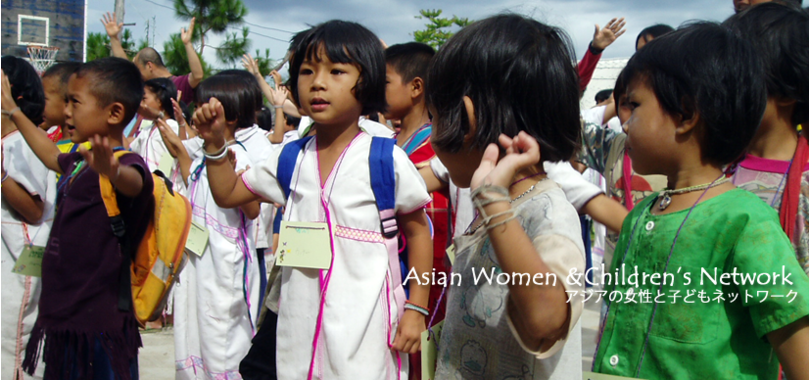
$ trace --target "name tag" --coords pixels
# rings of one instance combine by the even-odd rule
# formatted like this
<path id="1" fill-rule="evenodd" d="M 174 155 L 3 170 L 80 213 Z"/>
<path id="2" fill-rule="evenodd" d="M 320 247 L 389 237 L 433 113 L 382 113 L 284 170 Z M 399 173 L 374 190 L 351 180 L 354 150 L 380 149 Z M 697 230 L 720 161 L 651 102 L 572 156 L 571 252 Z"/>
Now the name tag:
<path id="1" fill-rule="evenodd" d="M 421 370 L 423 380 L 431 380 L 435 379 L 436 360 L 438 352 L 438 347 L 444 320 L 443 320 L 431 328 L 434 334 L 432 338 L 436 340 L 430 338 L 429 330 L 425 330 L 421 335 Z"/>
<path id="2" fill-rule="evenodd" d="M 203 255 L 207 246 L 209 237 L 209 232 L 207 229 L 196 222 L 192 222 L 187 240 L 186 242 L 185 249 L 195 254 L 200 257 Z"/>
<path id="3" fill-rule="evenodd" d="M 159 161 L 159 165 L 157 169 L 160 171 L 168 178 L 174 165 L 175 160 L 169 152 L 164 152 Z"/>
<path id="4" fill-rule="evenodd" d="M 621 376 L 610 375 L 583 371 L 583 380 L 629 380 L 634 378 L 625 377 Z"/>
<path id="5" fill-rule="evenodd" d="M 42 277 L 42 261 L 45 251 L 45 247 L 25 245 L 23 251 L 16 261 L 14 266 L 11 272 L 27 276 L 38 277 Z"/>
<path id="6" fill-rule="evenodd" d="M 455 260 L 455 256 L 456 252 L 455 253 L 455 248 L 454 244 L 451 244 L 450 246 L 446 248 L 446 253 L 448 257 L 451 264 L 452 265 L 453 265 Z"/>
<path id="7" fill-rule="evenodd" d="M 322 223 L 282 221 L 279 233 L 279 241 L 276 256 L 276 265 L 282 266 L 320 269 L 330 269 L 332 257 L 328 224 Z"/>

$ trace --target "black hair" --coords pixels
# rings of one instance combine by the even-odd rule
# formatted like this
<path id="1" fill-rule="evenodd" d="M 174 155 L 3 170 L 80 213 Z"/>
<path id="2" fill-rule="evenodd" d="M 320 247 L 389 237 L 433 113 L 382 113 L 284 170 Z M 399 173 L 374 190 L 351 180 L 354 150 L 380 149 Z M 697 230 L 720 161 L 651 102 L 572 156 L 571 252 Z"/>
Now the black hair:
<path id="1" fill-rule="evenodd" d="M 384 51 L 380 40 L 370 31 L 358 23 L 337 20 L 333 20 L 317 25 L 308 31 L 301 42 L 297 45 L 289 71 L 290 75 L 288 83 L 295 102 L 300 105 L 298 90 L 299 69 L 306 60 L 321 60 L 325 58 L 317 56 L 320 48 L 323 47 L 327 59 L 335 63 L 354 64 L 360 69 L 360 76 L 354 88 L 354 96 L 362 105 L 361 116 L 384 111 L 387 107 L 385 96 L 385 64 Z"/>
<path id="2" fill-rule="evenodd" d="M 175 118 L 174 109 L 171 100 L 177 97 L 177 91 L 176 86 L 173 81 L 167 78 L 155 78 L 144 82 L 144 86 L 154 93 L 159 101 L 164 112 L 169 118 L 173 119 Z"/>
<path id="3" fill-rule="evenodd" d="M 409 42 L 411 43 L 399 44 L 391 46 L 385 50 L 386 65 L 390 65 L 402 79 L 403 83 L 407 83 L 418 77 L 424 79 L 426 78 L 429 65 L 431 60 L 435 54 L 435 50 L 430 46 L 426 44 L 417 42 Z"/>
<path id="4" fill-rule="evenodd" d="M 571 159 L 580 137 L 579 77 L 573 64 L 574 56 L 568 35 L 562 30 L 519 15 L 506 14 L 491 17 L 474 23 L 464 28 L 443 45 L 432 61 L 426 84 L 427 101 L 435 110 L 432 143 L 440 149 L 452 153 L 460 151 L 470 124 L 463 101 L 464 96 L 470 97 L 474 107 L 477 128 L 470 147 L 483 151 L 491 143 L 497 143 L 501 133 L 514 138 L 521 130 L 533 136 L 539 143 L 543 161 L 558 161 Z"/>
<path id="5" fill-rule="evenodd" d="M 674 31 L 675 29 L 668 25 L 664 24 L 657 24 L 648 27 L 644 29 L 638 34 L 634 47 L 638 47 L 638 42 L 643 38 L 648 43 L 653 39 L 657 38 L 667 33 Z"/>
<path id="6" fill-rule="evenodd" d="M 286 125 L 294 127 L 298 126 L 302 118 L 293 116 L 285 113 L 286 121 Z"/>
<path id="7" fill-rule="evenodd" d="M 75 73 L 82 64 L 78 62 L 65 62 L 61 63 L 58 63 L 48 68 L 42 75 L 42 80 L 53 77 L 57 79 L 61 94 L 66 94 L 67 90 L 67 86 L 71 75 Z"/>
<path id="8" fill-rule="evenodd" d="M 12 96 L 20 109 L 35 125 L 39 125 L 43 121 L 42 116 L 45 105 L 45 96 L 41 80 L 37 72 L 32 65 L 20 58 L 8 55 L 1 58 L 0 66 L 8 78 L 11 88 Z"/>
<path id="9" fill-rule="evenodd" d="M 258 81 L 254 75 L 245 70 L 230 69 L 220 71 L 217 75 L 229 75 L 242 82 L 246 85 L 251 93 L 251 97 L 254 101 L 255 112 L 259 112 L 263 106 L 263 96 L 261 88 Z"/>
<path id="10" fill-rule="evenodd" d="M 257 101 L 256 97 L 257 95 L 244 80 L 236 80 L 237 76 L 225 74 L 218 74 L 202 81 L 198 86 L 196 90 L 196 104 L 200 105 L 206 103 L 213 97 L 217 98 L 222 104 L 225 112 L 225 118 L 229 121 L 237 121 L 236 125 L 236 129 L 251 127 L 256 122 Z M 258 98 L 259 105 L 262 98 Z"/>
<path id="11" fill-rule="evenodd" d="M 275 111 L 263 106 L 256 114 L 256 123 L 258 127 L 267 132 L 271 131 L 274 125 L 273 115 Z"/>
<path id="12" fill-rule="evenodd" d="M 745 39 L 752 43 L 764 68 L 764 76 L 769 96 L 796 100 L 792 121 L 793 125 L 808 123 L 808 49 L 808 13 L 800 8 L 773 3 L 764 3 L 752 7 L 729 18 L 723 24 L 739 34 Z"/>
<path id="13" fill-rule="evenodd" d="M 165 67 L 160 54 L 154 48 L 150 47 L 142 48 L 137 55 L 138 60 L 142 67 L 148 63 L 152 63 L 159 67 Z"/>
<path id="14" fill-rule="evenodd" d="M 675 119 L 686 120 L 698 117 L 698 130 L 702 138 L 701 144 L 702 158 L 710 163 L 723 165 L 733 161 L 742 154 L 755 134 L 763 115 L 767 97 L 765 83 L 761 73 L 762 67 L 753 46 L 730 30 L 715 23 L 700 22 L 683 26 L 675 31 L 655 39 L 634 55 L 620 75 L 627 84 L 641 79 L 654 93 L 663 110 Z"/>
<path id="15" fill-rule="evenodd" d="M 608 99 L 612 96 L 613 90 L 614 89 L 605 89 L 596 93 L 594 99 L 597 104 L 602 102 Z"/>
<path id="16" fill-rule="evenodd" d="M 111 57 L 106 57 L 83 63 L 75 73 L 77 78 L 88 76 L 92 78 L 88 83 L 90 92 L 96 99 L 100 107 L 105 107 L 115 102 L 120 102 L 125 108 L 123 124 L 128 124 L 137 112 L 144 93 L 144 82 L 137 67 L 131 62 L 123 58 Z"/>

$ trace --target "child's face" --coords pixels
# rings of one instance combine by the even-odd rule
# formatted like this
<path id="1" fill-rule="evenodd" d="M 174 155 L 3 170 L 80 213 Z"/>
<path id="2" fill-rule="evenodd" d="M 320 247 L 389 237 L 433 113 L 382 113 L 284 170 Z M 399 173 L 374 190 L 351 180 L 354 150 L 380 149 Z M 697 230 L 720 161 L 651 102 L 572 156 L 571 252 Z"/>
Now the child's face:
<path id="1" fill-rule="evenodd" d="M 410 83 L 403 83 L 403 79 L 399 73 L 390 65 L 386 65 L 386 100 L 388 104 L 388 108 L 385 115 L 386 119 L 402 119 L 408 112 L 412 106 L 411 89 Z"/>
<path id="2" fill-rule="evenodd" d="M 43 111 L 43 116 L 44 122 L 47 127 L 54 126 L 61 126 L 65 121 L 65 108 L 66 104 L 65 99 L 65 95 L 62 91 L 59 77 L 53 76 L 43 79 L 43 83 L 45 99 L 45 107 Z"/>
<path id="3" fill-rule="evenodd" d="M 678 125 L 675 119 L 662 108 L 654 92 L 644 80 L 637 78 L 631 82 L 627 92 L 627 103 L 630 113 L 623 125 L 623 129 L 628 136 L 626 142 L 626 149 L 633 162 L 633 169 L 638 173 L 643 175 L 652 174 L 666 174 L 671 166 L 672 160 L 678 156 L 678 145 L 675 138 Z"/>
<path id="4" fill-rule="evenodd" d="M 158 115 L 155 115 L 156 112 L 163 111 L 161 104 L 156 95 L 149 87 L 144 87 L 144 93 L 138 113 L 142 115 L 146 119 L 150 120 L 154 119 Z"/>
<path id="5" fill-rule="evenodd" d="M 356 123 L 362 111 L 362 106 L 353 93 L 360 76 L 360 70 L 357 66 L 347 63 L 334 63 L 328 59 L 323 48 L 319 48 L 316 56 L 321 58 L 319 63 L 315 56 L 310 60 L 305 60 L 299 69 L 298 88 L 298 96 L 301 109 L 317 123 L 321 125 Z"/>
<path id="6" fill-rule="evenodd" d="M 79 78 L 74 74 L 70 79 L 68 84 L 67 105 L 65 108 L 65 123 L 74 143 L 81 143 L 87 141 L 89 137 L 96 135 L 106 136 L 109 132 L 109 127 L 107 123 L 109 114 L 108 107 L 101 107 L 98 100 L 90 91 L 90 87 L 91 79 L 89 75 Z"/>

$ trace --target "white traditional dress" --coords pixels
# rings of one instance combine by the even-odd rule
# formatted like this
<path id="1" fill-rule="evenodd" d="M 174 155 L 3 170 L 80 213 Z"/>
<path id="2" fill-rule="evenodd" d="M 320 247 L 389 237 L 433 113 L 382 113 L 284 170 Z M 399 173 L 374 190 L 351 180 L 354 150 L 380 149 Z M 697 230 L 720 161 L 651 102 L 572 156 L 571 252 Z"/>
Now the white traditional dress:
<path id="1" fill-rule="evenodd" d="M 32 195 L 39 195 L 44 204 L 43 217 L 39 225 L 29 225 L 21 221 L 18 215 L 4 198 L 0 204 L 2 223 L 2 256 L 0 260 L 2 264 L 2 298 L 2 343 L 0 351 L 1 379 L 13 379 L 16 372 L 21 379 L 42 378 L 44 367 L 41 358 L 34 377 L 22 372 L 21 365 L 30 334 L 36 320 L 40 293 L 40 278 L 20 275 L 11 272 L 17 259 L 22 252 L 25 245 L 32 244 L 44 247 L 47 243 L 54 213 L 54 203 L 56 196 L 56 177 L 54 172 L 48 170 L 36 156 L 18 131 L 14 131 L 2 138 L 3 164 L 9 179 L 15 181 Z"/>
<path id="2" fill-rule="evenodd" d="M 308 142 L 298 158 L 291 182 L 291 197 L 285 208 L 284 220 L 328 223 L 332 232 L 333 256 L 330 279 L 326 290 L 319 333 L 316 338 L 316 325 L 319 319 L 321 277 L 328 273 L 324 270 L 283 267 L 282 281 L 277 332 L 277 374 L 279 379 L 306 379 L 312 363 L 312 378 L 333 379 L 407 379 L 407 355 L 393 351 L 389 346 L 396 334 L 398 309 L 393 299 L 388 253 L 381 234 L 380 220 L 370 182 L 369 163 L 371 136 L 361 131 L 337 160 L 325 184 L 321 186 L 315 138 Z M 407 214 L 418 210 L 431 201 L 424 183 L 405 153 L 395 146 L 394 157 L 396 214 Z M 243 174 L 243 181 L 251 191 L 269 200 L 283 204 L 287 201 L 276 177 L 279 154 L 274 154 L 270 159 Z M 316 350 L 313 356 L 313 342 L 317 337 Z"/>
<path id="3" fill-rule="evenodd" d="M 199 157 L 192 162 L 192 175 L 189 179 L 188 196 L 193 206 L 193 221 L 209 230 L 208 244 L 203 255 L 189 254 L 189 262 L 182 272 L 180 281 L 175 288 L 174 330 L 177 379 L 241 379 L 238 372 L 239 364 L 250 348 L 260 304 L 260 287 L 259 270 L 253 238 L 254 222 L 246 218 L 238 208 L 224 209 L 217 206 L 211 194 L 203 158 Z M 230 149 L 236 153 L 237 170 L 243 169 L 251 163 L 244 148 L 234 144 Z"/>
<path id="4" fill-rule="evenodd" d="M 151 173 L 158 169 L 161 159 L 168 151 L 159 130 L 151 120 L 143 120 L 138 134 L 130 145 L 130 149 L 134 152 L 140 154 L 146 162 Z M 175 134 L 179 134 L 179 127 L 177 122 L 171 118 L 165 121 Z M 163 173 L 175 184 L 179 179 L 179 172 L 173 169 L 171 173 Z M 172 164 L 173 168 L 176 166 Z"/>

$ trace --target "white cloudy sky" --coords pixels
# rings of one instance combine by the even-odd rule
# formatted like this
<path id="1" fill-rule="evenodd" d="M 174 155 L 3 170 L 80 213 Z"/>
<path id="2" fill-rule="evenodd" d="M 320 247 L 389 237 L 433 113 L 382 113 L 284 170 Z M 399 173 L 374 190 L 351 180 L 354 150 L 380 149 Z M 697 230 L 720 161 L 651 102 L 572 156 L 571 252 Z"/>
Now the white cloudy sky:
<path id="1" fill-rule="evenodd" d="M 438 1 L 416 0 L 341 0 L 321 1 L 307 0 L 287 1 L 243 0 L 249 10 L 246 22 L 251 31 L 252 46 L 251 50 L 269 48 L 271 57 L 279 59 L 283 56 L 292 33 L 331 19 L 342 19 L 358 22 L 366 26 L 389 44 L 412 41 L 412 32 L 423 28 L 424 20 L 415 19 L 420 9 L 443 9 L 443 15 L 480 19 L 500 12 L 509 11 L 531 16 L 542 22 L 561 27 L 567 31 L 571 37 L 578 55 L 583 53 L 593 35 L 594 24 L 603 25 L 613 17 L 626 17 L 628 32 L 605 51 L 603 58 L 629 57 L 633 52 L 636 35 L 645 27 L 657 23 L 664 23 L 675 27 L 685 21 L 696 19 L 722 21 L 733 13 L 732 0 L 683 0 L 679 1 L 639 0 L 542 0 L 531 2 L 519 0 L 503 0 L 497 3 L 487 0 L 442 0 Z M 146 21 L 156 17 L 155 46 L 159 52 L 170 34 L 177 32 L 187 24 L 175 17 L 171 0 L 126 0 L 125 22 L 137 24 L 130 27 L 136 40 L 144 38 Z M 104 12 L 113 10 L 114 0 L 89 0 L 87 14 L 88 32 L 105 32 L 100 20 Z M 216 63 L 212 48 L 205 51 L 206 62 Z M 212 36 L 211 43 L 215 45 L 222 40 Z"/>

